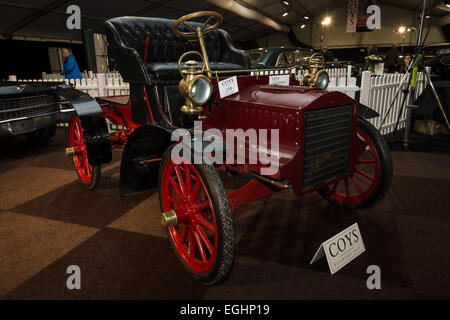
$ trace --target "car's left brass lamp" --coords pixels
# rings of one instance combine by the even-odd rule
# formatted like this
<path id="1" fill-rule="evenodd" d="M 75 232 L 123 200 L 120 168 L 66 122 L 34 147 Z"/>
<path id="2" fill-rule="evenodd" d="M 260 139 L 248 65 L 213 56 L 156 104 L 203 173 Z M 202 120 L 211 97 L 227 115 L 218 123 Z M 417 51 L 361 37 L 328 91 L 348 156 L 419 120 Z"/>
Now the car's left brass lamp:
<path id="1" fill-rule="evenodd" d="M 200 62 L 190 60 L 185 62 L 181 72 L 183 77 L 178 86 L 179 92 L 185 99 L 185 104 L 181 108 L 182 112 L 188 115 L 195 115 L 200 114 L 203 110 L 203 105 L 206 104 L 212 95 L 213 87 L 209 78 L 203 75 L 203 69 Z"/>

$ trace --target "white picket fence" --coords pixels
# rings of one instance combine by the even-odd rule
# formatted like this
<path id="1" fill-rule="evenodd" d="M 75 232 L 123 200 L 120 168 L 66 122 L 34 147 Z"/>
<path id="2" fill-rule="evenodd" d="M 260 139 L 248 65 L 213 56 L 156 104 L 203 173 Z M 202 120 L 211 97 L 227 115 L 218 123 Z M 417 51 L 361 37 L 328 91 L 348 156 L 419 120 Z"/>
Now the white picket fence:
<path id="1" fill-rule="evenodd" d="M 352 72 L 352 68 L 350 65 L 346 68 L 340 68 L 326 69 L 329 75 L 330 79 L 329 85 L 327 89 L 330 91 L 337 91 L 342 92 L 354 99 L 357 91 L 361 89 L 356 85 L 357 81 L 356 77 L 351 76 Z"/>
<path id="2" fill-rule="evenodd" d="M 129 84 L 123 81 L 122 77 L 118 72 L 110 73 L 99 73 L 95 74 L 90 71 L 83 73 L 83 80 L 70 80 L 70 82 L 62 76 L 58 74 L 50 74 L 42 73 L 42 82 L 51 81 L 63 81 L 74 84 L 77 89 L 86 93 L 94 97 L 112 96 L 129 95 Z"/>
<path id="3" fill-rule="evenodd" d="M 403 74 L 395 74 L 373 75 L 368 71 L 363 71 L 361 82 L 361 87 L 356 86 L 356 78 L 351 76 L 351 65 L 347 68 L 326 69 L 331 79 L 327 90 L 343 92 L 354 99 L 356 91 L 360 91 L 360 102 L 377 111 L 381 116 L 370 120 L 370 122 L 378 128 L 392 101 L 395 93 L 401 81 Z M 89 94 L 93 97 L 129 95 L 129 84 L 124 81 L 118 72 L 102 74 L 103 73 L 95 74 L 91 72 L 84 72 L 82 81 L 72 81 L 77 89 Z M 395 103 L 381 130 L 382 135 L 390 133 L 394 130 L 398 115 L 402 104 L 403 94 L 400 94 Z M 17 80 L 28 82 L 67 81 L 58 74 L 50 74 L 42 73 L 43 79 L 37 80 Z M 425 78 L 423 73 L 418 74 L 415 96 L 417 98 L 425 88 Z M 399 128 L 405 127 L 406 113 L 406 108 L 404 108 L 399 121 Z M 260 71 L 259 75 L 267 74 L 272 75 L 287 73 L 279 71 Z M 301 78 L 305 71 L 300 71 L 297 77 Z"/>
<path id="4" fill-rule="evenodd" d="M 369 120 L 378 129 L 393 100 L 396 91 L 400 84 L 404 74 L 388 74 L 373 76 L 368 70 L 362 73 L 360 98 L 360 102 L 377 111 L 381 116 Z M 394 131 L 403 100 L 404 95 L 401 91 L 394 104 L 381 129 L 381 134 L 387 134 Z M 415 91 L 415 99 L 421 94 L 425 87 L 425 77 L 422 71 L 417 76 L 417 85 Z M 406 119 L 406 108 L 403 108 L 402 114 L 400 115 L 399 128 L 400 129 L 405 127 Z M 406 82 L 402 88 L 402 89 L 406 88 Z"/>

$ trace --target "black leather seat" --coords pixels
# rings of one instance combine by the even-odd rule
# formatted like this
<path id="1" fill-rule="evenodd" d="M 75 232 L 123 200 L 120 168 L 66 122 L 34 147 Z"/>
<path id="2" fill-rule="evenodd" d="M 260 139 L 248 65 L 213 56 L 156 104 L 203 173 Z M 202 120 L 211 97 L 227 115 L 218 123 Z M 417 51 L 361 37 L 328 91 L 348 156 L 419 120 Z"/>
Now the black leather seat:
<path id="1" fill-rule="evenodd" d="M 156 18 L 134 17 L 120 17 L 111 19 L 106 22 L 106 32 L 109 44 L 117 63 L 118 69 L 125 81 L 132 82 L 143 82 L 150 83 L 154 80 L 178 80 L 182 77 L 179 73 L 177 63 L 180 56 L 186 51 L 201 51 L 198 42 L 189 42 L 188 39 L 173 32 L 173 25 L 175 20 Z M 249 57 L 244 51 L 235 49 L 227 32 L 219 28 L 205 35 L 205 41 L 212 70 L 224 70 L 247 69 L 249 64 Z M 183 31 L 191 31 L 184 26 L 180 26 Z M 194 27 L 200 24 L 194 23 L 189 23 Z"/>

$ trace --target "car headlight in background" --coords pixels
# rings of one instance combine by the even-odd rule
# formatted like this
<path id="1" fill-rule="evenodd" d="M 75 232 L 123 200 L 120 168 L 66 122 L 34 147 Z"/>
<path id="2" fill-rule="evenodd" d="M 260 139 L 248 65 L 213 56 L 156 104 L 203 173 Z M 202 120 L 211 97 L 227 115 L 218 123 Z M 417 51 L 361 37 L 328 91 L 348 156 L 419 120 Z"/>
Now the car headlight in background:
<path id="1" fill-rule="evenodd" d="M 323 89 L 325 90 L 328 86 L 329 82 L 329 77 L 328 73 L 324 70 L 320 70 L 316 75 L 314 81 L 314 86 L 318 88 Z"/>
<path id="2" fill-rule="evenodd" d="M 209 79 L 205 76 L 201 75 L 198 75 L 193 78 L 189 87 L 189 91 L 188 95 L 194 104 L 198 105 L 202 105 L 206 103 L 210 99 L 212 92 L 212 85 Z"/>

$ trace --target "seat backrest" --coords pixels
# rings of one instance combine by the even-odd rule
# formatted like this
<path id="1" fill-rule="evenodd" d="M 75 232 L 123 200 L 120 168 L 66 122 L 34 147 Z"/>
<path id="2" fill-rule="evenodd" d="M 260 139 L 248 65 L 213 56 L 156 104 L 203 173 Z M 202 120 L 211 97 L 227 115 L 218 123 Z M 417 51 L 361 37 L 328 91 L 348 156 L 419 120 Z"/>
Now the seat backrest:
<path id="1" fill-rule="evenodd" d="M 106 21 L 106 27 L 108 42 L 116 59 L 119 70 L 126 81 L 139 81 L 136 72 L 146 72 L 145 65 L 149 63 L 157 63 L 178 62 L 179 57 L 185 52 L 193 50 L 200 51 L 199 42 L 189 42 L 188 39 L 177 34 L 173 30 L 174 20 L 158 18 L 134 17 L 118 17 Z M 211 62 L 221 62 L 237 64 L 243 68 L 248 68 L 249 62 L 248 55 L 243 51 L 233 47 L 229 34 L 225 30 L 217 29 L 205 35 L 205 41 L 209 58 Z M 192 31 L 186 27 L 182 25 L 178 27 L 184 31 Z M 134 62 L 124 61 L 131 58 L 134 55 Z M 201 24 L 193 23 L 189 23 L 195 27 Z"/>

